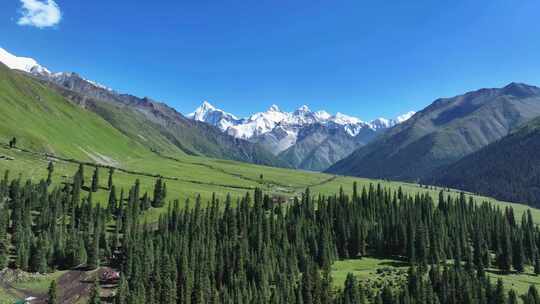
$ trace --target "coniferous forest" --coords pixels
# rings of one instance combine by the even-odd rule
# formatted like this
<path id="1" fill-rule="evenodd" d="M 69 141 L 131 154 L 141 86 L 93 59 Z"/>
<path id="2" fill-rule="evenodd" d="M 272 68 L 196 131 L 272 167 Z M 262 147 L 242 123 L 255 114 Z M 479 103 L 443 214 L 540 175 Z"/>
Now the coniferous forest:
<path id="1" fill-rule="evenodd" d="M 0 0 L 0 304 L 540 304 L 540 28 L 539 23 L 540 1 L 164 1 Z"/>
<path id="2" fill-rule="evenodd" d="M 356 183 L 350 196 L 341 189 L 333 196 L 312 196 L 309 189 L 289 203 L 280 203 L 258 188 L 240 198 L 227 197 L 221 202 L 216 196 L 210 202 L 196 201 L 179 202 L 167 197 L 165 181 L 157 178 L 152 196 L 141 192 L 139 180 L 129 189 L 116 189 L 112 169 L 107 180 L 109 198 L 107 203 L 95 202 L 92 197 L 99 183 L 99 170 L 95 168 L 91 180 L 85 180 L 84 170 L 93 170 L 81 165 L 70 182 L 54 187 L 50 176 L 37 183 L 12 177 L 6 171 L 0 183 L 0 266 L 43 273 L 80 267 L 95 269 L 104 265 L 117 269 L 121 275 L 111 301 L 118 304 L 145 303 L 384 303 L 524 303 L 529 304 L 540 303 L 540 297 L 536 287 L 532 284 L 527 294 L 517 294 L 500 280 L 491 280 L 487 274 L 488 268 L 497 270 L 503 275 L 523 272 L 526 267 L 533 267 L 536 274 L 540 274 L 540 231 L 533 221 L 531 213 L 515 214 L 511 208 L 501 209 L 488 203 L 476 202 L 462 193 L 459 197 L 445 196 L 443 192 L 436 198 L 420 193 L 404 193 L 400 188 L 396 191 L 376 185 L 358 188 Z M 366 256 L 391 258 L 404 261 L 409 265 L 405 281 L 400 284 L 388 284 L 374 288 L 363 284 L 352 274 L 348 275 L 343 286 L 334 289 L 330 267 L 334 261 L 345 259 L 361 259 Z M 162 206 L 170 201 L 168 211 L 155 223 L 141 222 L 141 215 L 149 209 Z M 90 300 L 92 304 L 100 302 L 97 283 Z M 51 287 L 49 302 L 54 304 L 57 287 Z"/>

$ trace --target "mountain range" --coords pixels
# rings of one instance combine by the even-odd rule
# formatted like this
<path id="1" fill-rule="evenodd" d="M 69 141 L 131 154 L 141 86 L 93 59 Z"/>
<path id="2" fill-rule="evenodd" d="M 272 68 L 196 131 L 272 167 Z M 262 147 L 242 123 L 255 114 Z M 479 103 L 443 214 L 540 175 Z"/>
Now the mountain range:
<path id="1" fill-rule="evenodd" d="M 292 112 L 283 111 L 276 105 L 271 105 L 267 111 L 255 113 L 245 118 L 241 118 L 215 107 L 206 101 L 192 113 L 187 115 L 190 119 L 207 123 L 217 127 L 222 131 L 237 138 L 244 139 L 261 145 L 277 156 L 290 163 L 296 168 L 312 170 L 323 170 L 337 161 L 345 157 L 356 149 L 368 143 L 388 129 L 407 120 L 414 115 L 414 112 L 409 112 L 394 119 L 379 118 L 370 122 L 365 122 L 358 118 L 339 113 L 332 115 L 325 111 L 311 111 L 308 106 L 304 105 Z"/>
<path id="2" fill-rule="evenodd" d="M 0 61 L 12 70 L 33 78 L 45 85 L 71 102 L 100 116 L 122 133 L 156 153 L 168 155 L 175 155 L 176 153 L 234 160 L 274 166 L 289 167 L 287 163 L 276 157 L 257 144 L 225 134 L 218 129 L 207 124 L 188 119 L 179 112 L 163 103 L 155 101 L 147 97 L 142 98 L 132 95 L 119 93 L 96 82 L 88 80 L 73 72 L 67 72 L 53 73 L 48 69 L 38 64 L 36 60 L 30 58 L 18 57 L 0 48 Z"/>
<path id="3" fill-rule="evenodd" d="M 512 83 L 502 88 L 481 89 L 450 98 L 437 99 L 430 105 L 405 122 L 396 126 L 364 147 L 360 148 L 350 155 L 329 168 L 328 172 L 339 174 L 413 181 L 429 179 L 434 173 L 470 154 L 507 135 L 512 131 L 540 115 L 540 88 L 520 83 Z"/>
<path id="4" fill-rule="evenodd" d="M 122 94 L 95 81 L 89 80 L 74 72 L 54 72 L 39 64 L 35 59 L 15 56 L 0 47 L 0 61 L 12 69 L 28 73 L 68 99 L 100 115 L 116 128 L 138 140 L 157 153 L 176 153 L 179 149 L 182 153 L 250 162 L 254 163 L 321 171 L 348 155 L 356 149 L 368 143 L 388 129 L 410 118 L 415 112 L 409 112 L 395 119 L 380 118 L 367 123 L 355 117 L 339 113 L 331 115 L 325 111 L 312 112 L 307 106 L 303 106 L 292 112 L 281 111 L 275 104 L 266 111 L 254 114 L 246 118 L 241 118 L 216 108 L 206 101 L 194 112 L 185 116 L 165 104 L 146 97 L 142 98 L 128 94 Z"/>

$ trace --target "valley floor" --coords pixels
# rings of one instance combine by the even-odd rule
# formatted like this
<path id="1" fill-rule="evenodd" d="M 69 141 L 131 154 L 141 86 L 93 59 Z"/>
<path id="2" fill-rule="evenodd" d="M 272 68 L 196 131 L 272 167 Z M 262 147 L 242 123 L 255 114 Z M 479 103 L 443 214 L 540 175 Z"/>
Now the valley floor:
<path id="1" fill-rule="evenodd" d="M 442 188 L 409 183 L 341 176 L 305 171 L 262 166 L 232 161 L 192 156 L 166 157 L 155 154 L 144 158 L 126 158 L 118 167 L 126 171 L 115 170 L 114 177 L 114 184 L 126 190 L 134 184 L 137 179 L 140 180 L 142 192 L 152 193 L 155 182 L 155 176 L 163 176 L 167 185 L 167 199 L 169 203 L 177 198 L 182 203 L 188 200 L 193 203 L 199 195 L 203 204 L 210 200 L 214 194 L 222 201 L 228 193 L 232 196 L 233 200 L 258 187 L 275 197 L 280 197 L 285 201 L 299 195 L 308 187 L 313 195 L 333 195 L 342 187 L 345 194 L 351 194 L 353 183 L 357 182 L 359 189 L 370 184 L 376 184 L 393 189 L 401 188 L 408 193 L 428 193 L 436 198 L 441 189 L 445 195 L 459 196 L 460 190 Z M 53 181 L 70 182 L 73 175 L 77 170 L 79 160 L 66 161 L 52 158 L 27 149 L 11 149 L 3 143 L 0 147 L 0 173 L 9 170 L 11 178 L 19 175 L 24 179 L 30 178 L 35 181 L 47 176 L 47 166 L 50 160 L 54 161 Z M 502 207 L 511 206 L 519 217 L 525 210 L 530 209 L 536 222 L 540 222 L 540 210 L 529 207 L 525 205 L 498 201 L 492 198 L 470 194 L 479 202 L 487 201 Z M 93 201 L 105 204 L 108 198 L 106 188 L 108 169 L 102 168 L 100 172 L 100 185 L 103 189 L 95 193 Z M 167 210 L 167 205 L 163 208 L 149 210 L 146 215 L 148 221 L 155 221 L 162 212 Z M 93 166 L 86 166 L 85 174 L 88 181 L 92 179 Z M 90 162 L 86 159 L 79 161 Z"/>
<path id="2" fill-rule="evenodd" d="M 285 202 L 302 193 L 305 188 L 310 188 L 312 195 L 334 195 L 342 186 L 344 192 L 350 194 L 355 182 L 361 188 L 370 184 L 377 184 L 392 189 L 400 188 L 410 194 L 427 192 L 435 199 L 442 189 L 445 195 L 458 196 L 461 191 L 407 183 L 339 176 L 296 170 L 260 166 L 230 161 L 190 156 L 175 158 L 154 155 L 147 158 L 128 158 L 118 167 L 124 170 L 116 170 L 113 176 L 115 186 L 128 190 L 138 178 L 140 180 L 142 192 L 152 193 L 157 176 L 163 176 L 167 185 L 167 202 L 177 199 L 183 202 L 188 199 L 193 203 L 200 194 L 202 203 L 209 201 L 214 193 L 223 201 L 228 193 L 235 199 L 252 191 L 257 187 L 276 197 L 281 197 Z M 28 296 L 43 297 L 51 281 L 57 279 L 62 290 L 67 291 L 66 296 L 79 297 L 69 299 L 70 303 L 76 303 L 88 294 L 94 273 L 75 270 L 69 270 L 35 277 L 31 275 L 19 282 L 14 282 L 0 274 L 0 304 L 9 303 Z M 19 176 L 37 181 L 47 175 L 47 166 L 50 161 L 54 161 L 54 168 L 53 180 L 59 185 L 70 182 L 79 165 L 77 161 L 60 160 L 27 150 L 10 148 L 0 144 L 0 171 L 9 170 L 11 177 Z M 332 273 L 334 288 L 342 288 L 347 274 L 352 272 L 364 284 L 371 286 L 370 290 L 376 290 L 386 282 L 393 284 L 400 284 L 406 280 L 408 262 L 392 259 L 366 258 L 337 261 L 332 266 Z M 489 269 L 488 274 L 494 281 L 499 278 L 503 279 L 507 286 L 523 294 L 531 284 L 540 285 L 540 277 L 534 275 L 530 268 L 521 274 L 500 275 L 495 269 Z M 473 195 L 478 202 L 488 201 L 502 208 L 510 206 L 514 209 L 514 213 L 519 219 L 524 211 L 530 209 L 536 223 L 540 222 L 540 210 L 531 208 L 525 205 L 498 201 L 491 198 Z M 108 169 L 100 168 L 100 190 L 94 194 L 94 201 L 105 205 L 108 197 L 107 183 Z M 169 208 L 167 204 L 161 208 L 152 208 L 144 213 L 147 221 L 153 222 Z M 93 173 L 93 166 L 87 165 L 85 169 L 85 179 L 89 182 Z M 103 295 L 110 291 L 104 290 Z"/>

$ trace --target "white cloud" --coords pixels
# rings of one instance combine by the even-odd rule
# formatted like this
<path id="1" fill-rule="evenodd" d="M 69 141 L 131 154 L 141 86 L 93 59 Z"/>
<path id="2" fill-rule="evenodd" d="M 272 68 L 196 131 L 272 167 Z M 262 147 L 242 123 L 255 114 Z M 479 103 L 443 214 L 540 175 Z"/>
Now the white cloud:
<path id="1" fill-rule="evenodd" d="M 17 23 L 20 25 L 24 25 L 33 26 L 40 28 L 50 27 L 55 25 L 59 23 L 61 19 L 61 12 L 57 3 L 53 0 L 20 0 L 22 4 L 22 8 L 21 11 L 22 15 L 19 19 Z"/>

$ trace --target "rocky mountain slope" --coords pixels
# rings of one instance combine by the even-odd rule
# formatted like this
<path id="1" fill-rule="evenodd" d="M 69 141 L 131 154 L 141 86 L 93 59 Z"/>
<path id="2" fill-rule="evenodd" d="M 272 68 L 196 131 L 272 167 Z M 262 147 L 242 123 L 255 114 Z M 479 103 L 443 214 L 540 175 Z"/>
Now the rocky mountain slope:
<path id="1" fill-rule="evenodd" d="M 204 122 L 217 127 L 225 133 L 260 144 L 273 153 L 297 168 L 312 170 L 323 170 L 337 161 L 345 157 L 357 148 L 369 142 L 389 128 L 410 118 L 415 112 L 411 112 L 394 119 L 379 118 L 371 122 L 365 122 L 357 118 L 340 113 L 332 115 L 324 111 L 312 111 L 305 105 L 292 112 L 281 111 L 278 106 L 273 105 L 266 111 L 253 114 L 246 118 L 238 118 L 234 115 L 212 106 L 209 102 L 205 102 L 193 112 L 187 116 L 194 120 Z"/>
<path id="2" fill-rule="evenodd" d="M 134 140 L 143 144 L 153 151 L 165 154 L 183 153 L 194 155 L 236 160 L 275 166 L 289 166 L 286 162 L 273 155 L 257 144 L 225 134 L 218 129 L 203 123 L 188 119 L 178 112 L 165 104 L 146 97 L 142 98 L 127 94 L 121 94 L 96 82 L 88 80 L 75 73 L 52 73 L 47 69 L 41 66 L 33 59 L 14 56 L 0 48 L 0 62 L 6 62 L 10 68 L 23 71 L 38 79 L 63 96 L 84 108 L 91 110 L 105 119 L 113 126 Z"/>
<path id="3" fill-rule="evenodd" d="M 357 150 L 348 157 L 336 163 L 327 170 L 333 173 L 358 176 L 404 180 L 416 180 L 429 177 L 437 168 L 450 164 L 505 136 L 513 129 L 540 115 L 540 88 L 524 84 L 512 83 L 502 88 L 482 89 L 451 98 L 443 98 L 439 99 L 404 123 L 396 126 L 377 139 Z"/>
<path id="4" fill-rule="evenodd" d="M 426 183 L 433 183 L 461 189 L 495 197 L 501 200 L 525 203 L 540 208 L 540 116 L 505 137 L 467 156 L 455 163 L 437 170 L 433 176 L 425 180 Z"/>

